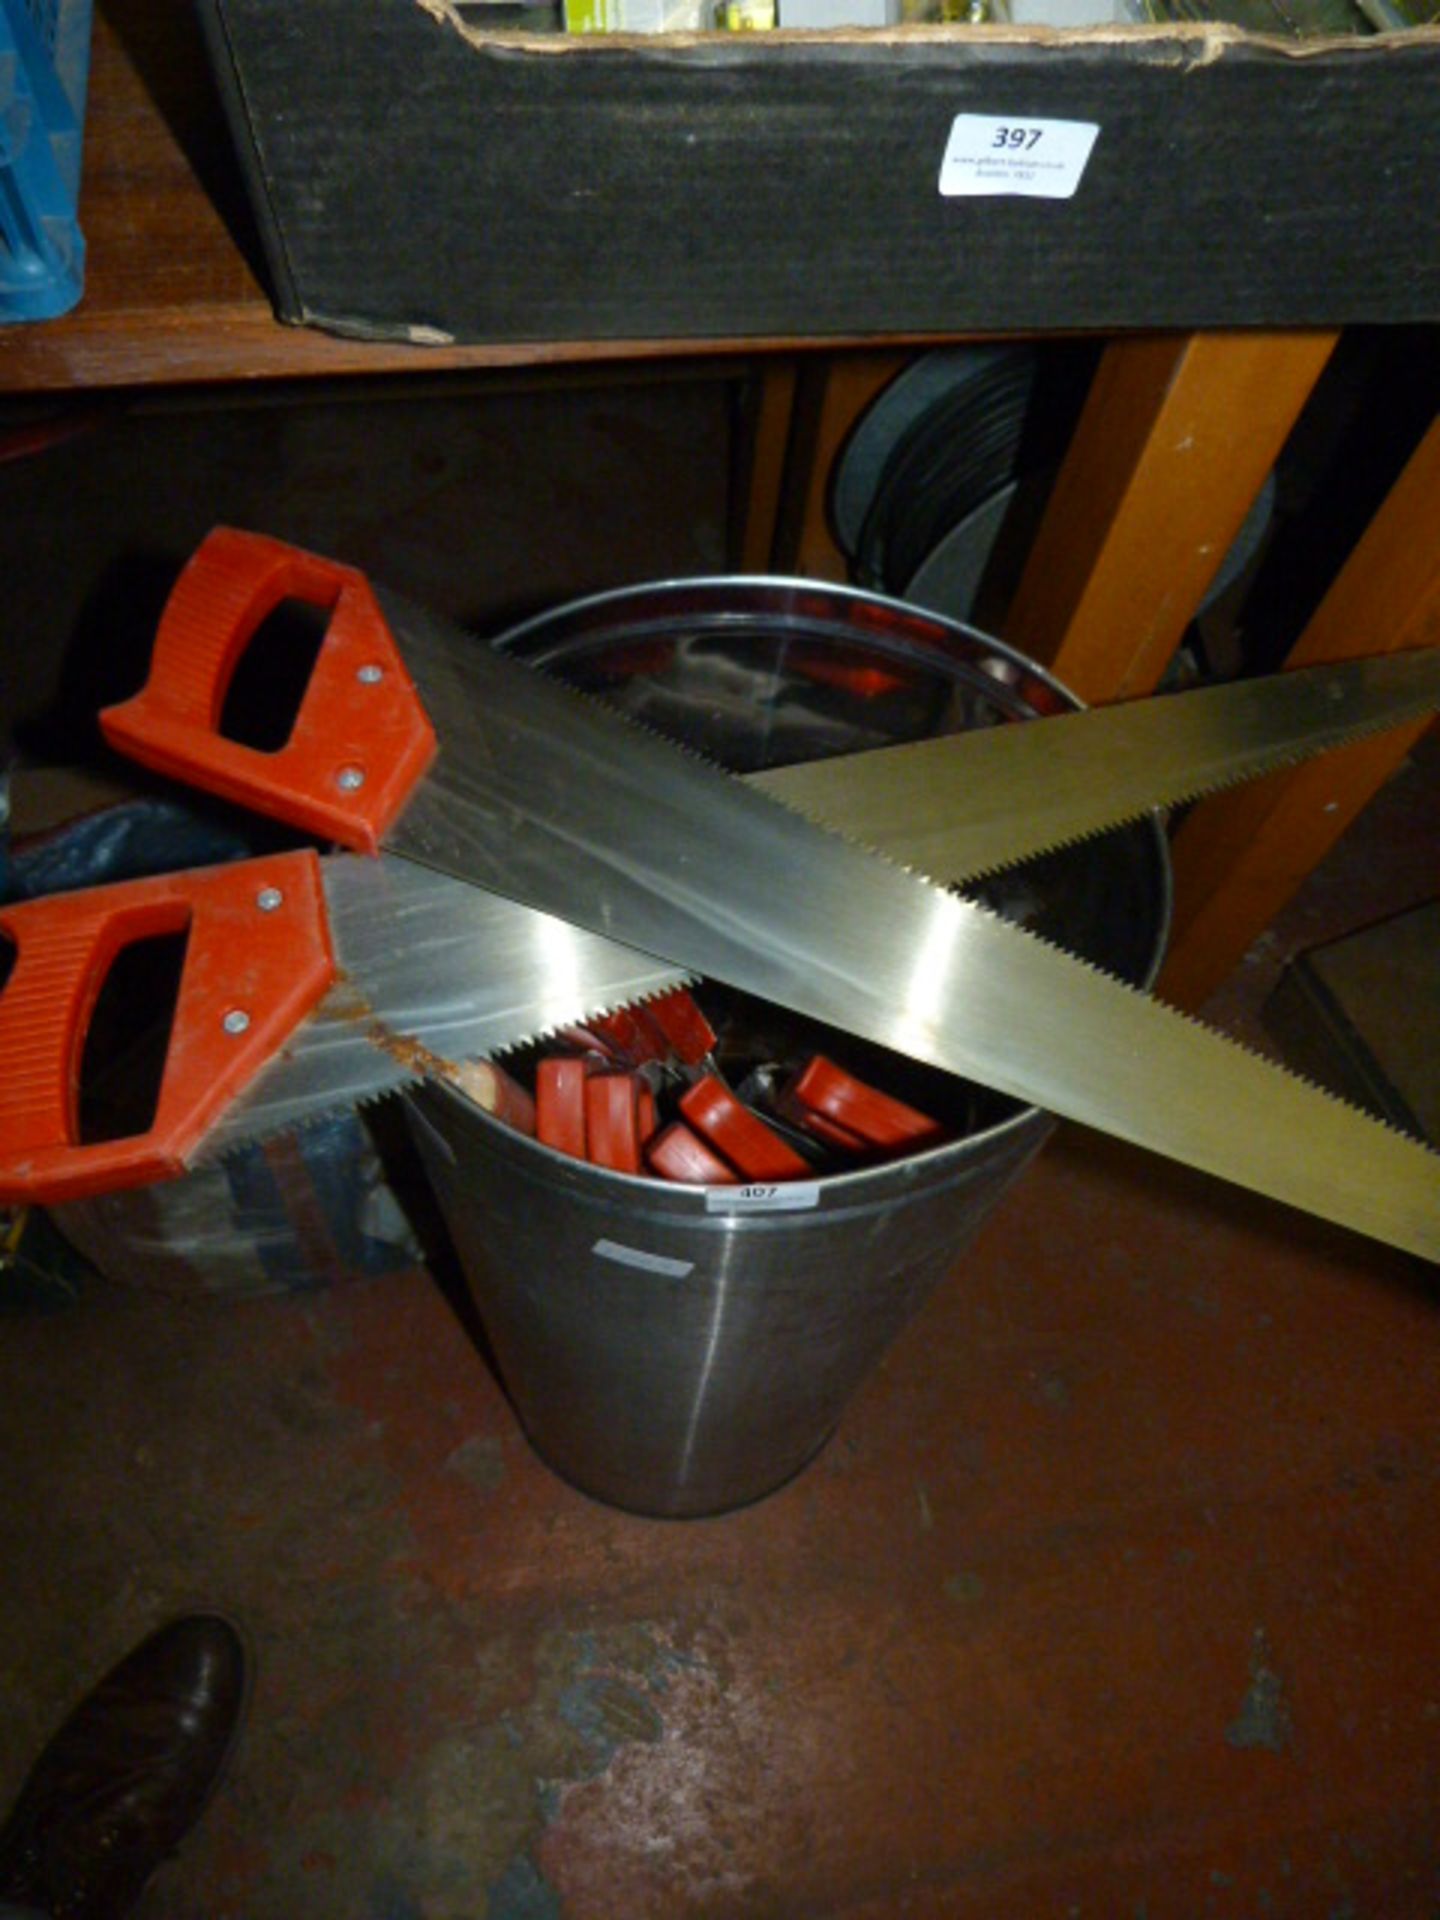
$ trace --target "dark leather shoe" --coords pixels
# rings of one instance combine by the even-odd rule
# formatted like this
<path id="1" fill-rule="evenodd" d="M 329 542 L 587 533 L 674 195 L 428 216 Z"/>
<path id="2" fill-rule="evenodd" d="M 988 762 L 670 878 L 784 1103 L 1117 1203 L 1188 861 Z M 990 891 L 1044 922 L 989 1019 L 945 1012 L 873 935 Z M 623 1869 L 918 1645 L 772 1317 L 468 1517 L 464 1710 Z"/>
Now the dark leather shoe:
<path id="1" fill-rule="evenodd" d="M 74 1710 L 37 1761 L 0 1836 L 0 1899 L 37 1907 L 58 1920 L 123 1920 L 151 1875 L 190 1830 L 218 1784 L 239 1732 L 246 1698 L 247 1663 L 240 1638 L 231 1623 L 214 1616 L 194 1614 L 157 1631 L 130 1654 Z"/>

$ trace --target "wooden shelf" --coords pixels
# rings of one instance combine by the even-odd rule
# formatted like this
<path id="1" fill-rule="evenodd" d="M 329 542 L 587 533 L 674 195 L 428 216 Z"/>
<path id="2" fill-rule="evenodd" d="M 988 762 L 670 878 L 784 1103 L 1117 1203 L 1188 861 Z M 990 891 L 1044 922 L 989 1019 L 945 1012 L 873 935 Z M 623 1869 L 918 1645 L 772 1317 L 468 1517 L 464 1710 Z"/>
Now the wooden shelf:
<path id="1" fill-rule="evenodd" d="M 260 257 L 242 180 L 190 7 L 176 0 L 103 0 L 95 22 L 81 217 L 87 248 L 86 291 L 79 308 L 59 321 L 0 328 L 0 392 L 15 393 L 442 371 L 456 369 L 669 360 L 677 347 L 664 340 L 433 347 L 350 339 L 277 322 L 260 274 Z M 686 340 L 685 356 L 735 355 L 736 340 Z M 746 341 L 746 353 L 787 343 Z"/>

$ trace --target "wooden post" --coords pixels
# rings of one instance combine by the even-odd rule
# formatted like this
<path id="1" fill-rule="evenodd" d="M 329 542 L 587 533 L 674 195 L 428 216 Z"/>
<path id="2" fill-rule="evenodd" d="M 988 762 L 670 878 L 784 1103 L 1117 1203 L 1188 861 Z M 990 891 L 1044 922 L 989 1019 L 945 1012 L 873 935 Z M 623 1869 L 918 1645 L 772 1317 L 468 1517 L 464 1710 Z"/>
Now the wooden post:
<path id="1" fill-rule="evenodd" d="M 1158 336 L 1117 341 L 1104 354 L 1009 615 L 1005 636 L 1091 703 L 1144 694 L 1159 681 L 1335 344 L 1334 332 Z"/>
<path id="2" fill-rule="evenodd" d="M 793 562 L 796 571 L 816 578 L 844 582 L 848 577 L 848 562 L 831 534 L 828 512 L 829 491 L 835 460 L 862 412 L 907 363 L 910 355 L 898 350 L 840 350 L 831 353 L 814 370 L 820 382 L 819 396 L 812 396 L 806 461 L 801 471 L 804 490 Z"/>
<path id="3" fill-rule="evenodd" d="M 1383 782 L 1397 769 L 1429 722 L 1421 721 L 1330 754 L 1290 771 L 1215 797 L 1193 809 L 1174 839 L 1177 902 L 1174 935 L 1159 991 L 1183 1006 L 1197 1006 L 1215 988 Z M 1440 644 L 1440 423 L 1437 418 L 1293 649 L 1287 664 L 1296 666 Z"/>

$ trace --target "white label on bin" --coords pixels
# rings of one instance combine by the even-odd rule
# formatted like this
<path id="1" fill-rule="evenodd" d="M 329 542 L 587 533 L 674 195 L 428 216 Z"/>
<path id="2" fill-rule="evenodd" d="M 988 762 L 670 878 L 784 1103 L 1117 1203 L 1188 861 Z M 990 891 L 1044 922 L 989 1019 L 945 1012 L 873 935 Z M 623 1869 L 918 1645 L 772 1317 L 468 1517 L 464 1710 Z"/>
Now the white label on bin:
<path id="1" fill-rule="evenodd" d="M 952 123 L 939 174 L 939 193 L 946 198 L 1002 195 L 1069 199 L 1078 187 L 1100 129 L 1097 123 L 960 113 Z"/>
<path id="2" fill-rule="evenodd" d="M 708 1213 L 740 1213 L 807 1210 L 817 1207 L 819 1196 L 819 1182 L 786 1182 L 737 1186 L 709 1187 L 706 1191 L 706 1209 Z"/>
<path id="3" fill-rule="evenodd" d="M 693 1269 L 694 1262 L 660 1255 L 602 1238 L 593 1244 L 592 1251 L 596 1256 L 633 1268 L 679 1279 L 688 1276 Z"/>

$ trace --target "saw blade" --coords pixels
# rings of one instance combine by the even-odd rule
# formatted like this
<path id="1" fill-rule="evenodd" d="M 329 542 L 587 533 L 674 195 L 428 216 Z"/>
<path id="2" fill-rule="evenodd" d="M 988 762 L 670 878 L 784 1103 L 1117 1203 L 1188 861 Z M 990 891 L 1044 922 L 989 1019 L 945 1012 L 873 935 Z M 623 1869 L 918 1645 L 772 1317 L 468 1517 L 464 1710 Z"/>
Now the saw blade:
<path id="1" fill-rule="evenodd" d="M 1021 723 L 1002 725 L 748 775 L 749 782 L 815 820 L 839 829 L 940 881 L 958 883 L 1265 773 L 1428 712 L 1440 704 L 1440 649 L 1432 649 L 1315 667 Z"/>
<path id="2" fill-rule="evenodd" d="M 440 755 L 389 839 L 396 850 L 713 978 L 1431 1258 L 1440 1257 L 1440 1158 L 1058 949 L 817 826 L 691 755 L 386 593 L 379 596 L 431 714 L 445 717 Z"/>
<path id="3" fill-rule="evenodd" d="M 1410 716 L 1440 699 L 1440 656 L 1427 652 L 1298 672 L 1159 700 L 968 732 L 957 754 L 955 736 L 744 776 L 777 799 L 942 881 L 961 882 L 1031 852 L 1112 827 L 1162 799 L 1181 800 Z M 548 915 L 476 890 L 437 871 L 391 858 L 373 868 L 341 855 L 327 863 L 326 893 L 345 978 L 283 1056 L 216 1127 L 196 1159 L 222 1156 L 258 1138 L 319 1122 L 409 1084 L 689 980 Z"/>
<path id="4" fill-rule="evenodd" d="M 287 1047 L 231 1105 L 205 1138 L 197 1164 L 275 1134 L 306 1126 L 418 1080 L 493 1054 L 553 1029 L 687 983 L 690 976 L 550 916 L 404 859 L 338 854 L 325 859 L 323 886 L 339 978 Z"/>
<path id="5" fill-rule="evenodd" d="M 1129 705 L 968 732 L 958 753 L 954 736 L 743 776 L 774 798 L 939 880 L 960 883 L 1027 854 L 1113 827 L 1162 799 L 1173 803 L 1406 718 L 1440 700 L 1440 656 L 1423 653 L 1321 668 Z M 689 980 L 565 923 L 402 860 L 384 859 L 376 870 L 339 855 L 327 864 L 326 891 L 345 978 L 292 1045 L 210 1134 L 196 1161 L 223 1156 L 262 1137 L 321 1122 L 347 1107 L 362 1106 L 409 1084 Z M 490 975 L 475 956 L 489 948 L 499 972 Z"/>

